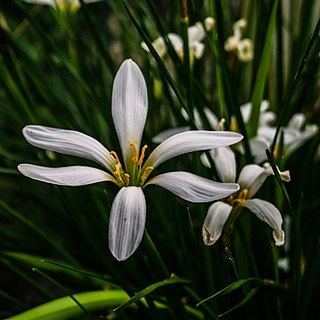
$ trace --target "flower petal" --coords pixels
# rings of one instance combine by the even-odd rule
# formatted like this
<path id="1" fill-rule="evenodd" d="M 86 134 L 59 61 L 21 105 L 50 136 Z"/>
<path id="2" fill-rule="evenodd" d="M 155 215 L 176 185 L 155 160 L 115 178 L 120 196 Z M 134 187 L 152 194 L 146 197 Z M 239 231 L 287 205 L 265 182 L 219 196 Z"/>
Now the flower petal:
<path id="1" fill-rule="evenodd" d="M 232 150 L 228 147 L 219 147 L 209 151 L 215 166 L 218 174 L 222 182 L 235 182 L 236 180 L 236 165 L 235 156 Z M 206 156 L 206 154 L 203 155 Z M 203 158 L 200 159 L 203 160 Z"/>
<path id="2" fill-rule="evenodd" d="M 239 190 L 238 184 L 230 183 L 230 184 L 215 182 L 217 181 L 210 180 L 194 174 L 182 171 L 178 171 L 176 172 L 172 172 L 161 174 L 151 179 L 146 185 L 154 184 L 162 187 L 170 191 L 183 199 L 188 201 L 197 203 L 214 201 L 220 199 L 224 198 Z"/>
<path id="3" fill-rule="evenodd" d="M 204 39 L 205 35 L 205 31 L 202 23 L 200 22 L 198 22 L 188 28 L 188 35 L 189 45 L 192 45 L 196 42 L 198 42 Z"/>
<path id="4" fill-rule="evenodd" d="M 76 156 L 95 161 L 107 169 L 111 172 L 114 170 L 115 163 L 115 159 L 111 156 L 109 151 L 99 142 L 93 138 L 85 134 L 76 131 L 53 128 L 36 125 L 28 125 L 23 130 L 23 134 L 25 138 L 31 145 L 47 150 L 64 154 Z"/>
<path id="5" fill-rule="evenodd" d="M 247 199 L 252 198 L 260 188 L 263 184 L 267 177 L 274 174 L 273 171 L 265 168 L 263 168 L 255 164 L 249 164 L 251 165 L 246 165 L 241 171 L 238 180 L 238 182 L 241 188 L 241 190 L 247 189 L 248 190 Z"/>
<path id="6" fill-rule="evenodd" d="M 273 235 L 275 242 L 276 246 L 280 246 L 284 244 L 284 232 L 282 229 L 282 217 L 278 209 L 272 204 L 266 201 L 258 199 L 252 199 L 242 203 L 242 206 L 247 208 L 257 216 L 261 220 L 267 223 L 273 230 Z"/>
<path id="7" fill-rule="evenodd" d="M 106 172 L 95 168 L 83 166 L 72 166 L 53 168 L 46 167 L 28 164 L 20 164 L 17 169 L 24 175 L 35 180 L 53 184 L 57 185 L 70 186 L 80 186 L 92 184 L 99 182 L 106 181 L 110 181 L 116 183 L 115 178 Z"/>
<path id="8" fill-rule="evenodd" d="M 115 258 L 120 261 L 126 260 L 130 256 L 132 255 L 139 245 L 142 239 L 144 231 L 146 216 L 146 206 L 145 197 L 141 188 L 139 187 L 124 187 L 120 189 L 113 202 L 110 215 L 109 226 L 109 249 Z"/>
<path id="9" fill-rule="evenodd" d="M 204 244 L 209 246 L 212 245 L 220 238 L 224 225 L 228 218 L 233 207 L 223 202 L 218 201 L 212 204 L 209 208 L 202 229 L 202 235 Z"/>
<path id="10" fill-rule="evenodd" d="M 141 139 L 146 119 L 148 107 L 147 92 L 146 84 L 142 74 L 138 66 L 131 59 L 127 59 L 121 65 L 115 77 L 112 94 L 112 115 L 114 123 L 119 140 L 124 160 L 126 165 L 133 155 L 133 149 L 130 145 L 130 143 L 135 143 L 139 152 Z"/>
<path id="11" fill-rule="evenodd" d="M 195 151 L 200 151 L 212 149 L 217 147 L 226 146 L 233 144 L 239 141 L 243 138 L 241 134 L 225 131 L 214 131 L 194 130 L 177 134 L 169 138 L 163 142 L 151 153 L 144 166 L 144 169 L 149 166 L 152 166 L 154 168 L 158 166 L 167 160 L 179 155 L 180 155 Z"/>

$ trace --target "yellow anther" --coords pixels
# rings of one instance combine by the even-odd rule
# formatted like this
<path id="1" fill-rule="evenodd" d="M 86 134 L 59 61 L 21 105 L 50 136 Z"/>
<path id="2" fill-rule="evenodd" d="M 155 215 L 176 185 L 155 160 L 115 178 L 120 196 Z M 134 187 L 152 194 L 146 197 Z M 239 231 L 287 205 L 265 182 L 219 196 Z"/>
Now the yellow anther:
<path id="1" fill-rule="evenodd" d="M 126 173 L 124 175 L 125 181 L 125 185 L 128 186 L 130 181 L 130 175 Z"/>
<path id="2" fill-rule="evenodd" d="M 119 166 L 122 167 L 118 156 L 116 152 L 115 151 L 111 151 L 110 154 L 111 155 L 115 158 L 117 165 L 121 165 Z"/>
<path id="3" fill-rule="evenodd" d="M 135 163 L 139 162 L 138 161 L 138 151 L 136 143 L 130 143 L 130 146 L 133 148 L 134 152 L 133 156 L 131 160 Z"/>
<path id="4" fill-rule="evenodd" d="M 146 145 L 144 145 L 141 151 L 141 152 L 138 163 L 139 166 L 143 166 L 142 165 L 145 155 L 145 150 L 146 150 L 148 146 Z"/>
<path id="5" fill-rule="evenodd" d="M 248 193 L 248 189 L 245 189 L 241 191 L 238 198 L 240 200 L 246 200 L 247 195 Z"/>
<path id="6" fill-rule="evenodd" d="M 241 204 L 247 200 L 248 191 L 249 190 L 245 189 L 241 191 L 237 199 L 233 200 L 233 204 L 237 204 L 235 205 Z"/>
<path id="7" fill-rule="evenodd" d="M 153 166 L 148 166 L 144 171 L 141 177 L 141 182 L 144 183 L 146 179 L 149 174 L 154 168 Z"/>

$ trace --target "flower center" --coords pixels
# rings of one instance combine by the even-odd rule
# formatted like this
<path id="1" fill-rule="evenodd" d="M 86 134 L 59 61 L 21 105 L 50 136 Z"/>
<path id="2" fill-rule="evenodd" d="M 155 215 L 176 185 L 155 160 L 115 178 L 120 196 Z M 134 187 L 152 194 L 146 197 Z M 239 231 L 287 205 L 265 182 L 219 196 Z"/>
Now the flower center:
<path id="1" fill-rule="evenodd" d="M 249 189 L 244 189 L 243 191 L 242 189 L 236 198 L 232 195 L 228 197 L 227 202 L 229 204 L 234 207 L 240 204 L 241 204 L 247 200 L 248 190 Z"/>
<path id="2" fill-rule="evenodd" d="M 115 158 L 116 162 L 115 171 L 113 171 L 113 175 L 117 178 L 117 184 L 119 187 L 128 186 L 137 186 L 142 187 L 144 184 L 150 173 L 153 169 L 153 167 L 149 166 L 142 170 L 142 166 L 145 155 L 145 150 L 147 149 L 147 145 L 144 145 L 139 156 L 139 152 L 136 143 L 128 143 L 133 149 L 133 155 L 131 159 L 131 163 L 128 165 L 127 172 L 124 169 L 122 165 L 116 152 L 111 150 L 110 154 Z"/>

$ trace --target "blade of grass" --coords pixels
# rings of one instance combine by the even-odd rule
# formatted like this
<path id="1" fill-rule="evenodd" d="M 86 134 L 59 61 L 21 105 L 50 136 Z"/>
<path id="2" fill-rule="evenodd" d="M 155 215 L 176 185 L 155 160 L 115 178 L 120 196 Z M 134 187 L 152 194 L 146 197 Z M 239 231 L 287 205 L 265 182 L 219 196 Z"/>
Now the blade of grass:
<path id="1" fill-rule="evenodd" d="M 261 58 L 258 69 L 256 80 L 251 99 L 252 109 L 248 123 L 248 129 L 249 137 L 253 137 L 256 136 L 259 124 L 260 108 L 264 93 L 270 61 L 271 54 L 272 50 L 273 37 L 275 28 L 275 24 L 277 13 L 278 0 L 275 0 L 273 6 L 269 21 L 267 32 L 265 39 Z"/>

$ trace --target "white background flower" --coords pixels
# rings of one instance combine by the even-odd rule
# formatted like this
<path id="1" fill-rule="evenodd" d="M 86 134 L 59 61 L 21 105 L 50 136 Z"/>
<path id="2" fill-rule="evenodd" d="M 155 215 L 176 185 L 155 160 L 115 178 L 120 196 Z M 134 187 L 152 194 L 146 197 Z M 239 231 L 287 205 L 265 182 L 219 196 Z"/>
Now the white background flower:
<path id="1" fill-rule="evenodd" d="M 209 207 L 207 215 L 204 222 L 202 232 L 205 245 L 213 245 L 220 237 L 225 224 L 233 211 L 243 207 L 247 208 L 257 216 L 261 220 L 267 223 L 273 230 L 273 235 L 276 246 L 284 245 L 284 233 L 282 229 L 282 217 L 278 209 L 272 203 L 259 199 L 252 199 L 263 184 L 267 177 L 274 174 L 270 166 L 264 168 L 255 164 L 251 164 L 243 167 L 237 180 L 240 186 L 240 190 L 236 193 L 228 198 L 225 202 L 219 201 L 214 203 Z M 236 167 L 235 156 L 229 147 L 221 147 L 210 151 L 211 156 L 220 178 L 223 182 L 236 182 Z M 290 181 L 288 172 L 279 172 L 285 181 Z"/>

